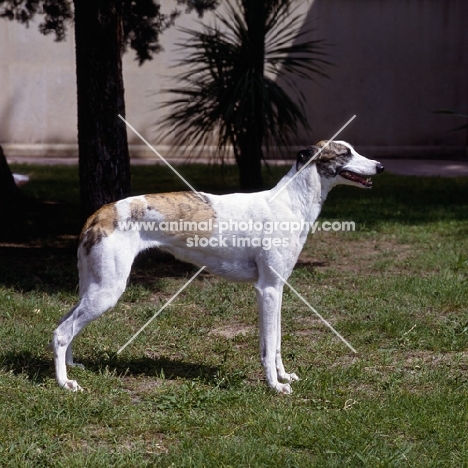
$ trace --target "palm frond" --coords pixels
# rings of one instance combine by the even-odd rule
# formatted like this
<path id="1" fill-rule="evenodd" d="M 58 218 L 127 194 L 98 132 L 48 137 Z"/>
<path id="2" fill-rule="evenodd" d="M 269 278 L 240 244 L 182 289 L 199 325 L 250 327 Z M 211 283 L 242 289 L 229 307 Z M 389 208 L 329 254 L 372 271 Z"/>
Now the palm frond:
<path id="1" fill-rule="evenodd" d="M 166 136 L 170 134 L 178 144 L 191 145 L 205 145 L 215 138 L 220 150 L 232 144 L 238 156 L 238 147 L 250 135 L 257 133 L 265 145 L 273 144 L 282 145 L 287 144 L 287 135 L 296 132 L 307 125 L 304 109 L 304 96 L 300 90 L 296 90 L 297 97 L 293 99 L 277 82 L 280 76 L 294 89 L 296 78 L 309 79 L 315 76 L 327 76 L 323 68 L 328 65 L 323 41 L 310 39 L 310 30 L 301 28 L 303 19 L 300 15 L 292 13 L 295 0 L 264 0 L 263 4 L 249 0 L 227 0 L 225 14 L 215 13 L 215 25 L 203 25 L 200 30 L 182 29 L 185 40 L 178 45 L 186 56 L 177 65 L 181 70 L 173 87 L 164 91 L 174 97 L 162 106 L 171 110 L 160 124 Z M 264 18 L 262 44 L 252 43 L 258 37 L 249 29 L 254 26 L 250 22 L 263 12 L 267 14 Z M 263 52 L 263 65 L 261 73 L 253 64 L 259 50 Z M 246 2 L 251 16 L 246 18 Z"/>

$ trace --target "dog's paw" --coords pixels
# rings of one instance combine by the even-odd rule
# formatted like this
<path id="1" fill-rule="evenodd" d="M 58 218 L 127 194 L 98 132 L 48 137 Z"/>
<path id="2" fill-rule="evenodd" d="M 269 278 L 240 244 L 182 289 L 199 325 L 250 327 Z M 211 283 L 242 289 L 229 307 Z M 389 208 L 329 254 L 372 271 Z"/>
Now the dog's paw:
<path id="1" fill-rule="evenodd" d="M 288 382 L 299 381 L 300 379 L 297 374 L 293 373 L 289 373 L 291 374 L 288 374 L 289 378 Z"/>
<path id="2" fill-rule="evenodd" d="M 275 390 L 279 393 L 286 394 L 290 394 L 292 393 L 292 389 L 289 383 L 281 384 L 283 383 L 279 383 L 275 386 Z"/>
<path id="3" fill-rule="evenodd" d="M 282 382 L 290 383 L 294 381 L 298 381 L 301 379 L 294 373 L 285 373 L 283 374 L 278 376 L 279 380 L 284 381 Z"/>
<path id="4" fill-rule="evenodd" d="M 65 380 L 64 382 L 59 385 L 65 389 L 74 392 L 83 391 L 82 387 L 74 380 Z"/>

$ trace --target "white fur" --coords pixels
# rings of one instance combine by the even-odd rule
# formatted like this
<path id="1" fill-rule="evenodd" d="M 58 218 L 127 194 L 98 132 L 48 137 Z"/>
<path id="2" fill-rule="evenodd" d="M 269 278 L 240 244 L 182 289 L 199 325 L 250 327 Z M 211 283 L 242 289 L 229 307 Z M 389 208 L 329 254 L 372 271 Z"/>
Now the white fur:
<path id="1" fill-rule="evenodd" d="M 292 233 L 278 228 L 267 236 L 266 232 L 233 230 L 220 234 L 227 239 L 227 246 L 188 247 L 187 239 L 169 232 L 155 231 L 146 232 L 128 231 L 116 229 L 89 248 L 81 241 L 78 251 L 78 264 L 80 276 L 80 301 L 61 321 L 54 334 L 51 346 L 54 352 L 57 383 L 62 387 L 76 391 L 81 388 L 76 381 L 68 379 L 66 365 L 74 365 L 71 348 L 72 340 L 86 324 L 97 318 L 116 303 L 124 291 L 134 258 L 140 252 L 149 248 L 158 247 L 173 254 L 177 258 L 200 266 L 205 265 L 207 270 L 230 280 L 255 283 L 259 313 L 260 341 L 260 354 L 268 385 L 279 392 L 291 393 L 291 382 L 298 379 L 296 374 L 286 372 L 281 359 L 281 306 L 283 283 L 269 267 L 273 267 L 284 279 L 289 277 L 306 240 L 307 228 Z M 341 183 L 358 185 L 338 175 L 331 178 L 320 177 L 315 161 L 297 175 L 296 164 L 274 189 L 250 194 L 232 194 L 219 196 L 210 194 L 203 194 L 215 214 L 214 231 L 208 236 L 213 239 L 220 235 L 219 223 L 232 221 L 285 222 L 302 221 L 315 222 L 320 212 L 323 203 L 332 187 Z M 350 149 L 352 155 L 344 168 L 363 175 L 374 175 L 384 169 L 378 162 L 364 158 L 345 142 L 337 142 Z M 239 237 L 276 238 L 287 239 L 287 246 L 273 246 L 269 249 L 249 246 L 243 247 L 233 246 L 233 241 Z M 117 221 L 129 219 L 132 204 L 138 203 L 145 204 L 145 196 L 128 198 L 115 203 Z M 140 221 L 164 221 L 164 216 L 156 209 L 147 208 Z M 283 186 L 292 178 L 294 178 L 283 191 Z M 269 201 L 279 191 L 278 196 Z"/>

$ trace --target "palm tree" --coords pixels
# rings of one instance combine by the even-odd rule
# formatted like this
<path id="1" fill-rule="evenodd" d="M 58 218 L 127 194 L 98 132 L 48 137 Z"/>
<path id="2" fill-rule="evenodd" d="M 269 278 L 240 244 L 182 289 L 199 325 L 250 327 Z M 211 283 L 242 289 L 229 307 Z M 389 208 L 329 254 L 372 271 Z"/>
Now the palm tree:
<path id="1" fill-rule="evenodd" d="M 178 144 L 194 147 L 203 147 L 213 142 L 213 135 L 217 135 L 217 145 L 222 158 L 231 146 L 239 169 L 241 188 L 246 189 L 259 189 L 262 185 L 261 163 L 264 158 L 263 147 L 267 148 L 273 143 L 279 146 L 288 144 L 287 136 L 298 131 L 299 127 L 307 124 L 304 112 L 304 96 L 294 85 L 294 77 L 311 79 L 315 75 L 326 76 L 321 67 L 328 63 L 324 58 L 322 40 L 309 40 L 305 37 L 310 31 L 299 31 L 303 20 L 301 15 L 293 13 L 295 0 L 227 0 L 225 13 L 216 12 L 214 26 L 203 26 L 202 31 L 183 29 L 188 38 L 181 46 L 185 52 L 185 58 L 177 65 L 184 68 L 177 78 L 178 86 L 165 91 L 175 95 L 174 99 L 163 104 L 171 110 L 160 124 L 166 135 L 170 134 Z M 280 75 L 290 88 L 296 88 L 298 103 L 276 82 Z"/>

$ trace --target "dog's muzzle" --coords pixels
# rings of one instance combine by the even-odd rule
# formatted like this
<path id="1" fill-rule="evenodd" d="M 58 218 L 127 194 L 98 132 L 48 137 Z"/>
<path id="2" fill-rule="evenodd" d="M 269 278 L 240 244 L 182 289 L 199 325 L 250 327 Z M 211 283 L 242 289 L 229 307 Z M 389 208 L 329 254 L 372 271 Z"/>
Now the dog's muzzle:
<path id="1" fill-rule="evenodd" d="M 339 175 L 344 178 L 361 185 L 362 186 L 368 188 L 372 188 L 372 182 L 371 175 L 365 175 L 356 173 L 346 169 L 342 169 L 338 171 Z M 380 174 L 384 171 L 384 167 L 381 163 L 377 163 L 375 169 L 376 174 Z"/>

